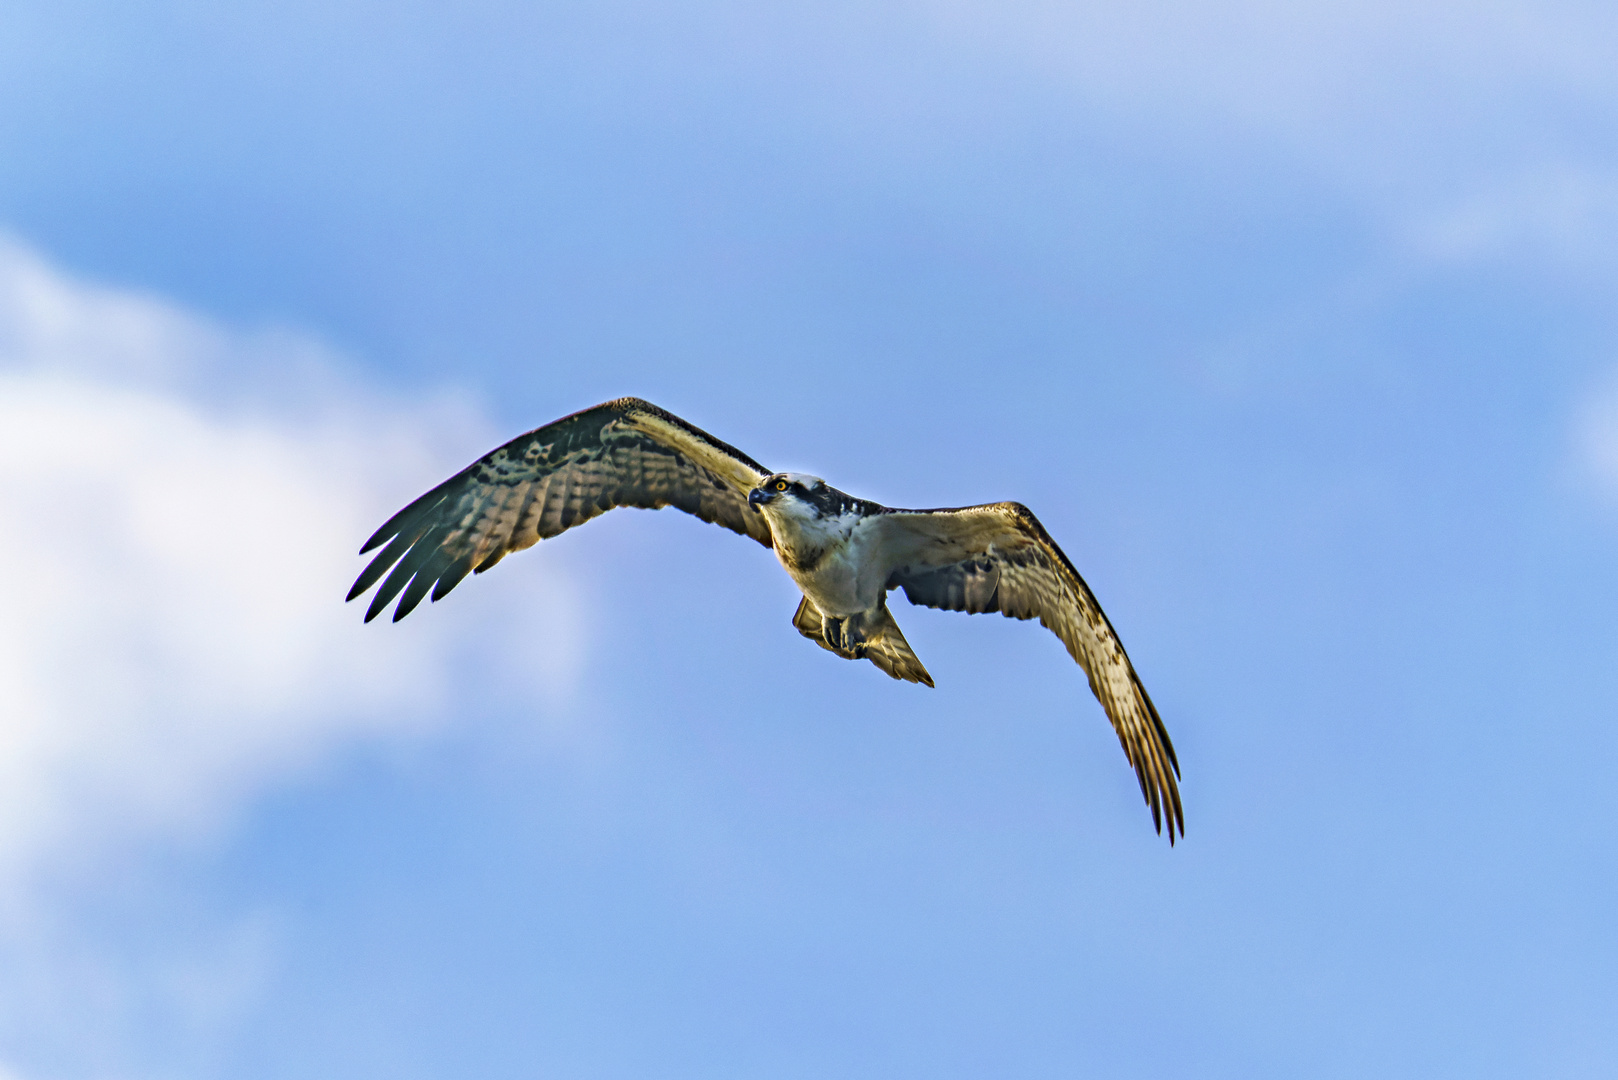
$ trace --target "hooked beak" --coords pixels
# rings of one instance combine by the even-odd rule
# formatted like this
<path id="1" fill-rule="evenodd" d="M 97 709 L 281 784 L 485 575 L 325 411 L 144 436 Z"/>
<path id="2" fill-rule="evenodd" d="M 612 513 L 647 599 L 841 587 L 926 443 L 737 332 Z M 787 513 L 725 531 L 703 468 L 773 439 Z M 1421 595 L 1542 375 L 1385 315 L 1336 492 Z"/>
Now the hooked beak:
<path id="1" fill-rule="evenodd" d="M 748 495 L 748 504 L 756 513 L 759 506 L 773 500 L 775 494 L 763 488 L 753 488 Z"/>

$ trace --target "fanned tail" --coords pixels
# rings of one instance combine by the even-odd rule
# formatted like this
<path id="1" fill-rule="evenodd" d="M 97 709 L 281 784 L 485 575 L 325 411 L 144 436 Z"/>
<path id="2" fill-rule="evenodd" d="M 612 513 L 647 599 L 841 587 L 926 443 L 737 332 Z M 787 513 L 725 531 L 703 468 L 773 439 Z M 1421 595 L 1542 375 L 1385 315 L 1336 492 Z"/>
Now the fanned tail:
<path id="1" fill-rule="evenodd" d="M 822 647 L 848 659 L 868 659 L 881 670 L 896 679 L 934 686 L 933 679 L 914 653 L 886 605 L 847 619 L 827 619 L 806 596 L 801 602 L 792 620 L 799 632 Z"/>

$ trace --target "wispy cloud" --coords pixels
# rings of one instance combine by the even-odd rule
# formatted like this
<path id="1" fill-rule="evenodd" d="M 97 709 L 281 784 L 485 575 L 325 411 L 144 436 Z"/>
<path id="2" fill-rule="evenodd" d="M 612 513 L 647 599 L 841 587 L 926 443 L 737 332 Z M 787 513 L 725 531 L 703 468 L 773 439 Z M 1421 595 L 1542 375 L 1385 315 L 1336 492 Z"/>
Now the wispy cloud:
<path id="1" fill-rule="evenodd" d="M 1574 431 L 1581 473 L 1587 485 L 1593 480 L 1596 489 L 1606 495 L 1618 496 L 1618 378 L 1613 378 L 1591 393 L 1577 416 Z"/>
<path id="2" fill-rule="evenodd" d="M 1538 267 L 1548 263 L 1610 272 L 1618 258 L 1618 174 L 1564 163 L 1546 163 L 1491 182 L 1418 228 L 1414 236 L 1418 250 L 1438 262 L 1465 262 L 1509 259 Z"/>

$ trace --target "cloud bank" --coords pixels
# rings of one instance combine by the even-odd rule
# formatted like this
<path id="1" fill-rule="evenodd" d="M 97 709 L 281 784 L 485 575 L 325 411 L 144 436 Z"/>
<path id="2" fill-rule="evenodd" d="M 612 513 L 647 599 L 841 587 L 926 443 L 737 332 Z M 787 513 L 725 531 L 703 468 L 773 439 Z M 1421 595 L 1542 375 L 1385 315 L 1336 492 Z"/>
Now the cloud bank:
<path id="1" fill-rule="evenodd" d="M 0 560 L 12 570 L 0 621 L 0 900 L 15 906 L 43 872 L 82 872 L 113 844 L 210 831 L 264 787 L 357 738 L 421 731 L 447 714 L 453 665 L 467 661 L 466 637 L 523 641 L 528 671 L 539 661 L 540 690 L 564 695 L 580 655 L 570 591 L 554 560 L 528 560 L 521 607 L 507 589 L 395 626 L 362 626 L 358 609 L 342 604 L 359 541 L 396 505 L 493 442 L 488 423 L 451 398 L 399 404 L 346 382 L 319 344 L 287 334 L 234 332 L 154 298 L 73 280 L 13 241 L 0 249 Z M 225 403 L 209 385 L 280 383 L 274 405 Z"/>

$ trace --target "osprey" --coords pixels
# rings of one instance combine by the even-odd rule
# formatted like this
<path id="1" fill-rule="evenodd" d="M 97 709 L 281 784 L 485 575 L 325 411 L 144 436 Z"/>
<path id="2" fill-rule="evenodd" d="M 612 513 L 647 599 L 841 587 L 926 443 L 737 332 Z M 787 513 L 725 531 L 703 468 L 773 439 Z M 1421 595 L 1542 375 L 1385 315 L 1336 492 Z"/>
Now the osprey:
<path id="1" fill-rule="evenodd" d="M 1183 829 L 1177 760 L 1165 727 L 1093 593 L 1033 514 L 1017 502 L 928 510 L 895 509 L 851 496 L 810 475 L 770 472 L 744 453 L 646 401 L 626 397 L 585 410 L 529 432 L 496 449 L 401 509 L 365 542 L 361 555 L 386 544 L 359 575 L 347 597 L 352 601 L 386 576 L 364 615 L 369 623 L 398 595 L 393 620 L 402 619 L 427 596 L 439 601 L 469 573 L 487 571 L 504 557 L 618 507 L 677 508 L 771 547 L 804 595 L 791 622 L 803 636 L 843 658 L 869 661 L 895 679 L 934 685 L 887 608 L 887 593 L 900 588 L 912 604 L 971 613 L 998 612 L 1018 620 L 1036 618 L 1059 637 L 1084 672 L 1123 745 L 1159 832 L 1167 816 L 1170 844 Z"/>

